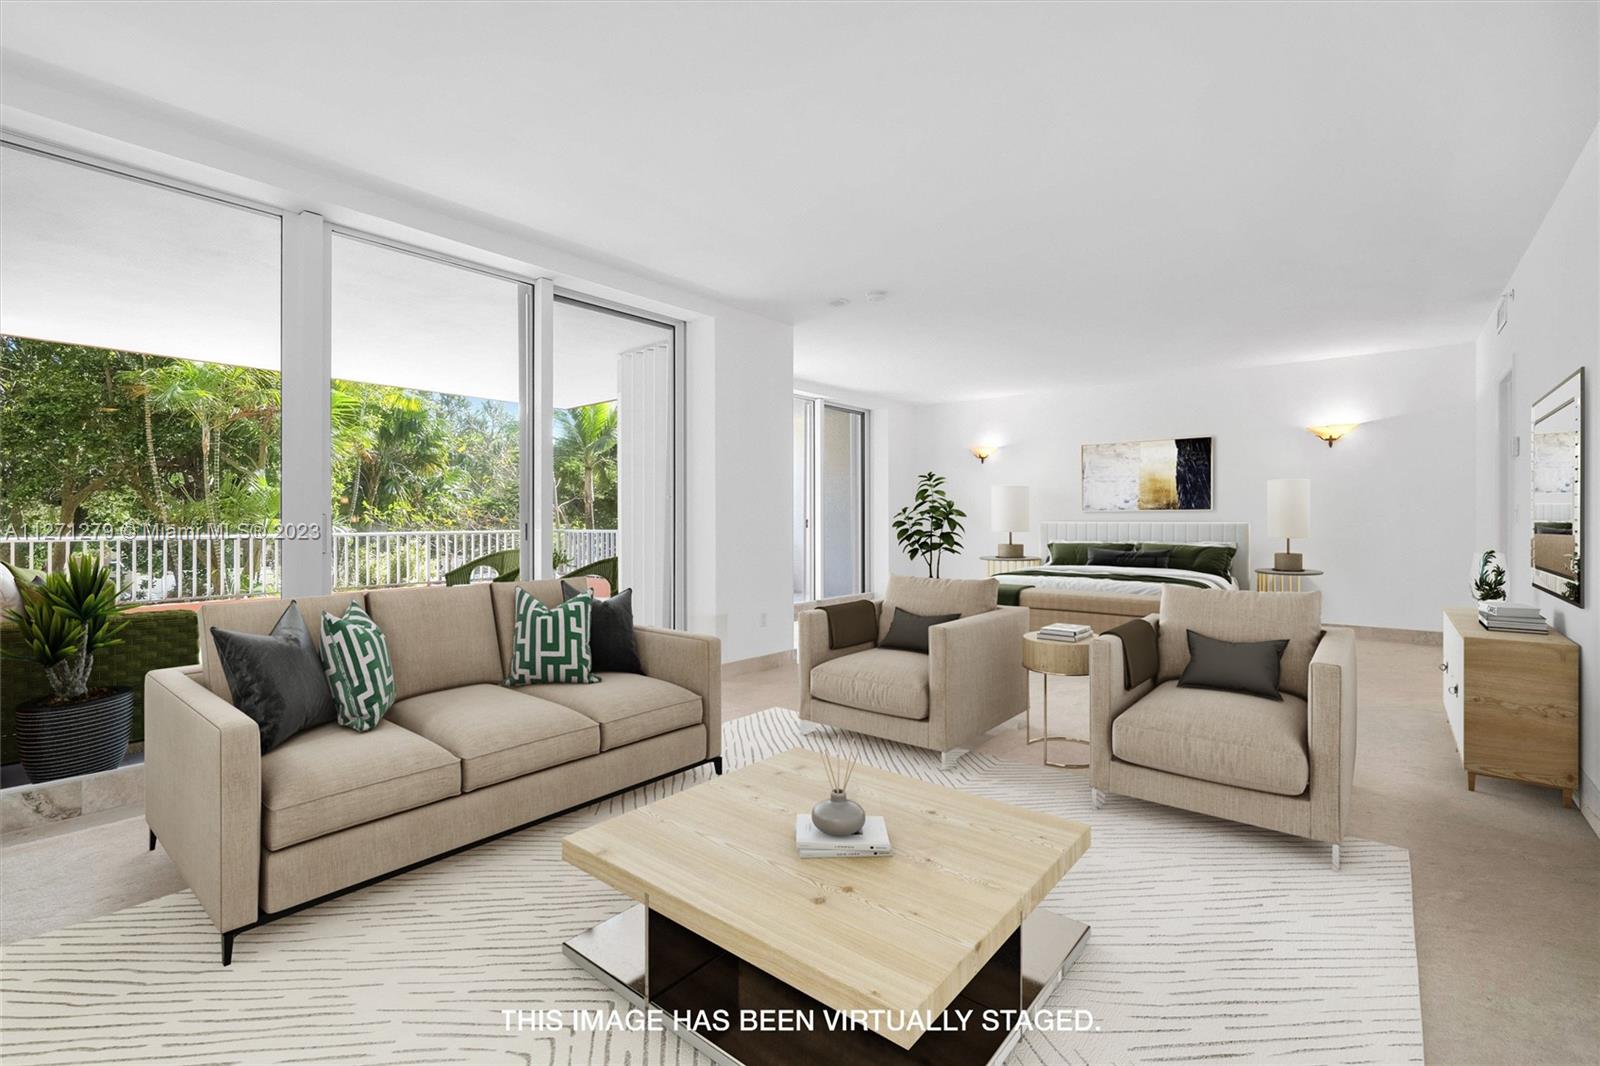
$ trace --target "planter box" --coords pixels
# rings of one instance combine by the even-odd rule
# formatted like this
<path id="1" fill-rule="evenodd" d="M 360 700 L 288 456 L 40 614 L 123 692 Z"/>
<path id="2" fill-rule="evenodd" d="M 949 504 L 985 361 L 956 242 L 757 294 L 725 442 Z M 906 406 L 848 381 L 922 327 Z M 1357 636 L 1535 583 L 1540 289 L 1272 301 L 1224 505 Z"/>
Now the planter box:
<path id="1" fill-rule="evenodd" d="M 124 642 L 97 653 L 90 686 L 127 686 L 134 691 L 133 719 L 129 737 L 131 743 L 143 742 L 143 699 L 145 674 L 155 669 L 196 664 L 199 660 L 198 614 L 187 609 L 138 610 L 128 614 L 129 624 L 121 633 Z M 0 663 L 0 689 L 4 702 L 0 706 L 0 763 L 17 763 L 16 706 L 48 695 L 50 690 L 41 667 L 4 658 Z M 9 622 L 0 623 L 0 648 L 21 650 L 19 630 Z"/>

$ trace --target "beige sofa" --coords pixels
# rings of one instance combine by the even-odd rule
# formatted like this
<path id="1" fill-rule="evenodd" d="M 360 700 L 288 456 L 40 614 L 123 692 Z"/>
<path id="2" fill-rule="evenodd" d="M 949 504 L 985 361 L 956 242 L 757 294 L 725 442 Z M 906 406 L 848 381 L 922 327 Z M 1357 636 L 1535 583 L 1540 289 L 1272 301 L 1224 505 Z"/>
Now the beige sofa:
<path id="1" fill-rule="evenodd" d="M 801 612 L 799 623 L 801 719 L 940 752 L 946 769 L 987 730 L 1028 710 L 1028 679 L 1022 663 L 1022 636 L 1029 630 L 1027 608 L 997 606 L 998 584 L 993 580 L 934 579 L 892 576 L 883 601 L 872 601 L 878 617 L 878 639 L 840 648 L 831 648 L 827 613 L 814 609 Z M 961 614 L 960 619 L 929 628 L 929 653 L 878 647 L 888 632 L 896 606 L 920 615 Z"/>
<path id="2" fill-rule="evenodd" d="M 561 601 L 558 581 L 381 590 L 301 599 L 298 605 L 314 634 L 322 612 L 361 602 L 386 635 L 395 674 L 397 701 L 377 728 L 362 734 L 332 723 L 298 734 L 263 756 L 256 723 L 232 705 L 210 633 L 211 627 L 266 634 L 284 609 L 284 601 L 266 598 L 201 607 L 202 666 L 152 671 L 146 678 L 146 805 L 152 848 L 160 841 L 222 934 L 223 963 L 229 963 L 234 934 L 275 915 L 641 783 L 709 762 L 721 773 L 720 640 L 644 626 L 635 628 L 645 675 L 608 673 L 601 684 L 555 684 L 508 688 L 515 588 L 524 588 L 547 604 Z"/>
<path id="3" fill-rule="evenodd" d="M 1352 794 L 1356 747 L 1356 650 L 1353 630 L 1321 627 L 1321 592 L 1290 593 L 1222 592 L 1169 586 L 1163 593 L 1161 613 L 1146 617 L 1157 629 L 1158 670 L 1154 678 L 1126 688 L 1121 638 L 1097 635 L 1090 646 L 1090 775 L 1096 807 L 1112 792 L 1329 843 L 1336 870 Z M 1280 702 L 1241 693 L 1178 687 L 1177 680 L 1189 662 L 1187 632 L 1191 630 L 1227 641 L 1291 640 L 1281 659 Z"/>

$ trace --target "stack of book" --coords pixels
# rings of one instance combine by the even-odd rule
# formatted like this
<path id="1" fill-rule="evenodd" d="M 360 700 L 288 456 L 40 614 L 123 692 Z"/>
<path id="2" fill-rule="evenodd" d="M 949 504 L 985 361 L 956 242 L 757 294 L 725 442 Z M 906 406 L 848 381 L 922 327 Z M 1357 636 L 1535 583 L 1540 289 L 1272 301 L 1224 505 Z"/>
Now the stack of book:
<path id="1" fill-rule="evenodd" d="M 1489 630 L 1543 634 L 1548 631 L 1548 623 L 1541 611 L 1534 607 L 1515 605 L 1499 601 L 1488 601 L 1480 604 L 1478 612 L 1480 624 Z"/>
<path id="2" fill-rule="evenodd" d="M 861 831 L 850 836 L 838 837 L 825 834 L 814 825 L 809 814 L 796 814 L 795 819 L 795 838 L 797 850 L 801 858 L 828 858 L 886 856 L 893 853 L 883 817 L 868 815 Z"/>
<path id="3" fill-rule="evenodd" d="M 1092 627 L 1087 625 L 1068 623 L 1053 623 L 1040 629 L 1037 634 L 1039 639 L 1066 642 L 1077 642 L 1090 639 L 1093 635 Z"/>

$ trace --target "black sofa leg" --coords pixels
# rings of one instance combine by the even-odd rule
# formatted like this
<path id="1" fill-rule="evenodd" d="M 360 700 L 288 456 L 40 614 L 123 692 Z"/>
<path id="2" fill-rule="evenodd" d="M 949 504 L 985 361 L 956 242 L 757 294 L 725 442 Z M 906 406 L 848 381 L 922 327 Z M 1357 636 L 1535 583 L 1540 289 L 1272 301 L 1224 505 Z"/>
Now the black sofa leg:
<path id="1" fill-rule="evenodd" d="M 723 772 L 723 759 L 721 755 L 713 757 L 712 760 L 715 774 L 720 776 Z"/>
<path id="2" fill-rule="evenodd" d="M 157 837 L 154 831 L 150 829 L 149 834 L 149 851 L 154 851 L 157 843 Z"/>
<path id="3" fill-rule="evenodd" d="M 231 965 L 235 935 L 232 931 L 221 934 L 221 947 L 222 965 L 225 967 Z"/>

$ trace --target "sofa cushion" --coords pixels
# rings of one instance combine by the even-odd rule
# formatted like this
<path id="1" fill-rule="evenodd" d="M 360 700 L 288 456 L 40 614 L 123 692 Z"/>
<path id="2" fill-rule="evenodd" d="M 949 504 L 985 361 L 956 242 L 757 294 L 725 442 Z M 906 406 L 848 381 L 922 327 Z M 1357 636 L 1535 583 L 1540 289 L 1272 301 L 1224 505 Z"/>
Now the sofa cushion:
<path id="1" fill-rule="evenodd" d="M 839 657 L 817 665 L 811 672 L 811 693 L 814 698 L 845 706 L 913 720 L 927 719 L 929 715 L 930 657 L 925 654 L 897 649 L 874 648 Z"/>
<path id="2" fill-rule="evenodd" d="M 993 579 L 944 579 L 896 575 L 890 577 L 879 615 L 879 642 L 886 638 L 896 607 L 921 615 L 957 614 L 963 618 L 993 609 L 998 605 L 998 582 Z"/>
<path id="3" fill-rule="evenodd" d="M 301 733 L 261 757 L 262 841 L 267 850 L 276 850 L 459 794 L 461 777 L 459 760 L 453 754 L 423 737 L 387 720 L 368 732 L 358 733 L 332 723 Z"/>
<path id="4" fill-rule="evenodd" d="M 511 676 L 513 668 L 513 646 L 516 622 L 515 597 L 517 589 L 523 589 L 547 607 L 558 607 L 564 600 L 561 579 L 550 579 L 538 581 L 494 582 L 487 586 L 491 598 L 500 660 L 499 681 Z"/>
<path id="5" fill-rule="evenodd" d="M 1308 693 L 1310 661 L 1321 638 L 1321 592 L 1264 592 L 1199 589 L 1168 585 L 1163 587 L 1158 632 L 1160 682 L 1179 678 L 1189 664 L 1188 629 L 1219 640 L 1246 642 L 1285 639 L 1289 641 L 1281 659 L 1280 690 L 1304 698 Z"/>
<path id="6" fill-rule="evenodd" d="M 1305 700 L 1286 693 L 1280 703 L 1234 692 L 1180 688 L 1175 681 L 1161 684 L 1116 717 L 1112 724 L 1112 754 L 1122 761 L 1199 780 L 1294 797 L 1304 793 L 1308 784 L 1307 707 Z"/>
<path id="7" fill-rule="evenodd" d="M 481 683 L 494 684 L 502 680 L 494 616 L 487 583 L 459 586 L 385 589 L 368 592 L 368 613 L 384 632 L 394 668 L 397 700 L 433 691 Z"/>
<path id="8" fill-rule="evenodd" d="M 600 752 L 600 729 L 593 720 L 568 708 L 500 686 L 483 684 L 428 693 L 396 703 L 388 718 L 434 743 L 460 759 L 462 793 Z"/>
<path id="9" fill-rule="evenodd" d="M 590 685 L 538 685 L 509 690 L 528 698 L 550 701 L 582 714 L 600 725 L 600 750 L 611 750 L 644 739 L 700 723 L 704 717 L 703 703 L 697 694 L 666 681 L 640 674 L 615 673 L 604 675 L 602 683 Z"/>
<path id="10" fill-rule="evenodd" d="M 203 676 L 206 686 L 223 699 L 232 701 L 230 692 L 211 631 L 212 627 L 243 633 L 266 635 L 270 633 L 290 602 L 277 597 L 261 597 L 246 600 L 205 603 L 199 607 Z M 340 616 L 349 604 L 366 605 L 364 593 L 354 592 L 326 596 L 300 597 L 296 601 L 307 629 L 320 649 L 320 619 L 324 610 Z"/>

